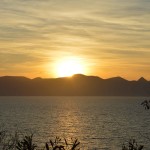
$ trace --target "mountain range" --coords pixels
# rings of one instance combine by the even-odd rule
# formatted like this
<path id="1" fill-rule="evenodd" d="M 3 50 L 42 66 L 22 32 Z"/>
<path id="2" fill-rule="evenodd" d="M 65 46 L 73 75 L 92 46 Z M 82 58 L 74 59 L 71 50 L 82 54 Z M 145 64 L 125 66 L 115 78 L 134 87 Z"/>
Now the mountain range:
<path id="1" fill-rule="evenodd" d="M 150 81 L 145 80 L 142 76 L 138 81 L 129 81 L 120 77 L 115 77 L 107 79 L 103 79 L 99 77 L 95 76 L 88 76 L 81 74 L 76 74 L 71 77 L 55 78 L 38 78 L 30 79 L 25 77 L 13 76 L 4 76 L 0 77 L 0 96 L 150 96 Z"/>

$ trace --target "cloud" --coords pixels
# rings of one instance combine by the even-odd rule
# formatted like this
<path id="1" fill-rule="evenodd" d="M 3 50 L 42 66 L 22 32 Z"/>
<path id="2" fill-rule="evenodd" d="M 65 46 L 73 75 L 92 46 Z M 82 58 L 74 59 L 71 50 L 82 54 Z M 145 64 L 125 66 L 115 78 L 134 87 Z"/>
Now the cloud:
<path id="1" fill-rule="evenodd" d="M 0 45 L 1 43 L 0 53 L 1 57 L 0 62 L 1 63 L 6 61 L 15 65 L 19 62 L 24 63 L 28 61 L 35 66 L 35 62 L 43 63 L 39 60 L 41 60 L 45 63 L 53 62 L 54 60 L 66 55 L 76 55 L 85 59 L 86 63 L 93 64 L 98 66 L 101 59 L 105 65 L 110 60 L 112 64 L 126 61 L 128 60 L 129 64 L 133 63 L 133 59 L 138 64 L 149 64 L 147 59 L 150 55 L 149 52 L 150 46 L 149 42 L 150 36 L 150 19 L 149 21 L 150 13 L 150 2 L 146 0 L 134 0 L 130 1 L 128 0 L 124 1 L 116 0 L 107 1 L 93 0 L 57 0 L 53 1 L 49 0 L 2 0 L 0 7 L 1 18 L 0 31 Z"/>

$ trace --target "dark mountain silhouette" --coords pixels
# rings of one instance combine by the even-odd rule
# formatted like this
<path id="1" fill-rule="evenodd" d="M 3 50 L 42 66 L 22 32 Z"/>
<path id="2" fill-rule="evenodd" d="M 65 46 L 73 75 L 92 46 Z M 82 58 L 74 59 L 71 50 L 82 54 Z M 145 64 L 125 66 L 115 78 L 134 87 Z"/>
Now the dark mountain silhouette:
<path id="1" fill-rule="evenodd" d="M 86 76 L 81 74 L 77 74 L 73 76 L 69 78 L 70 77 L 56 78 L 50 78 L 46 79 L 40 78 L 31 79 L 24 77 L 10 76 L 6 76 L 0 77 L 0 96 L 150 96 L 150 82 L 146 80 L 142 77 L 137 81 L 129 81 L 124 79 L 120 77 L 116 77 L 107 79 L 103 79 L 99 77 L 95 76 Z"/>
<path id="2" fill-rule="evenodd" d="M 144 78 L 142 77 L 137 81 L 139 82 L 143 83 L 141 82 L 145 83 L 148 81 Z"/>

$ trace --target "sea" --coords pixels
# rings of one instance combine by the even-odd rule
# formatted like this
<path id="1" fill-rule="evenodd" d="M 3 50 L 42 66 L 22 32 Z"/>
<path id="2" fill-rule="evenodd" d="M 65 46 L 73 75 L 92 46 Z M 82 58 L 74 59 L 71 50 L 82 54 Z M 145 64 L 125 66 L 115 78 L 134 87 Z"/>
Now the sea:
<path id="1" fill-rule="evenodd" d="M 144 150 L 150 150 L 150 110 L 145 110 L 141 103 L 148 97 L 76 97 L 0 97 L 0 126 L 3 126 L 7 131 L 12 132 L 18 131 L 24 134 L 30 132 L 34 133 L 34 139 L 36 143 L 40 144 L 41 148 L 48 141 L 51 139 L 55 139 L 56 135 L 57 137 L 69 139 L 68 140 L 77 138 L 80 143 L 80 149 L 87 149 L 91 150 L 95 149 L 106 150 L 121 150 L 123 144 L 127 144 L 130 139 L 135 139 L 139 145 L 144 145 Z"/>

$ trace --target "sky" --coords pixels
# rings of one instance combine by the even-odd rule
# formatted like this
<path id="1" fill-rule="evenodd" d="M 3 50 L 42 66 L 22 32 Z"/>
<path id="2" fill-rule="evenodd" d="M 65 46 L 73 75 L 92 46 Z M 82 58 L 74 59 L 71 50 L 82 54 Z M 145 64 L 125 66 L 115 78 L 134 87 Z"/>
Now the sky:
<path id="1" fill-rule="evenodd" d="M 130 80 L 137 79 L 142 76 L 149 80 L 150 80 L 150 6 L 150 0 L 69 0 L 0 0 L 0 21 L 1 19 L 0 28 L 0 76 L 8 75 L 25 76 L 30 78 L 39 77 L 47 78 L 54 77 L 58 77 L 56 65 L 58 68 L 58 62 L 69 58 L 73 58 L 80 62 L 84 68 L 83 74 L 99 76 L 103 78 L 107 78 L 116 76 L 120 76 Z"/>

